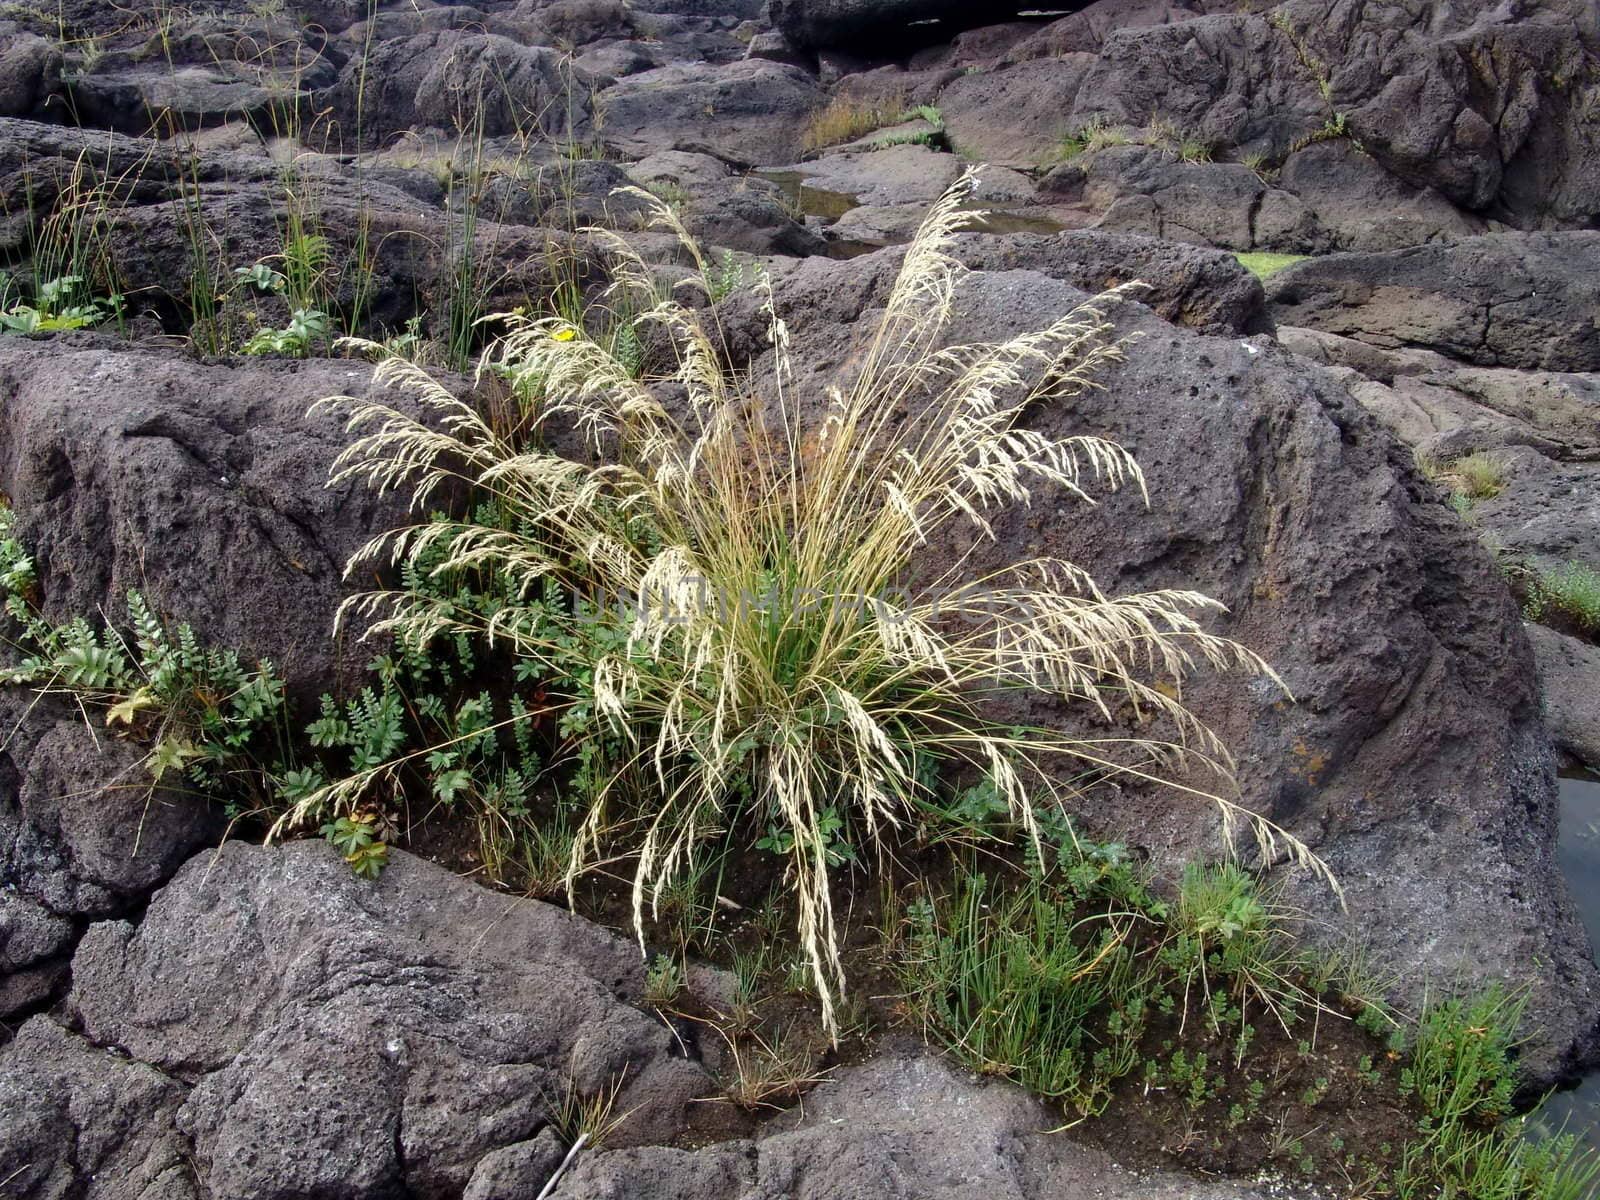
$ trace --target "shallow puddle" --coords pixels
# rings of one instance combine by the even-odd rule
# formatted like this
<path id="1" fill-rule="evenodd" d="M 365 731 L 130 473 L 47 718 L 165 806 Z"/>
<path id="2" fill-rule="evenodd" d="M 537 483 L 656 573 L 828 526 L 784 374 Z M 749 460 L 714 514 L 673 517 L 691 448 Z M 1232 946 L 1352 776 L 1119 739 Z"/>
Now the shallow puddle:
<path id="1" fill-rule="evenodd" d="M 856 195 L 814 187 L 806 182 L 807 176 L 798 171 L 756 171 L 755 175 L 778 185 L 783 191 L 790 204 L 803 215 L 816 217 L 829 222 L 835 221 L 860 205 Z"/>
<path id="2" fill-rule="evenodd" d="M 986 215 L 972 223 L 972 229 L 976 232 L 996 234 L 1020 233 L 1041 234 L 1052 234 L 1064 231 L 1068 227 L 1061 222 L 1039 214 L 976 205 L 975 207 L 984 210 Z"/>
<path id="3" fill-rule="evenodd" d="M 1591 942 L 1600 948 L 1600 776 L 1587 772 L 1574 772 L 1559 779 L 1561 813 L 1557 858 Z M 1600 1071 L 1586 1076 L 1576 1088 L 1551 1096 L 1541 1115 L 1540 1123 L 1555 1132 L 1563 1126 L 1600 1151 Z"/>
<path id="4" fill-rule="evenodd" d="M 808 176 L 798 171 L 756 171 L 755 175 L 778 185 L 795 211 L 807 217 L 815 217 L 830 225 L 861 205 L 857 195 L 815 187 L 807 182 Z M 972 202 L 963 207 L 984 215 L 969 222 L 970 231 L 996 234 L 1018 233 L 1053 234 L 1068 228 L 1063 223 L 1041 214 Z M 834 240 L 829 252 L 831 257 L 845 258 L 867 253 L 907 239 L 870 240 Z"/>

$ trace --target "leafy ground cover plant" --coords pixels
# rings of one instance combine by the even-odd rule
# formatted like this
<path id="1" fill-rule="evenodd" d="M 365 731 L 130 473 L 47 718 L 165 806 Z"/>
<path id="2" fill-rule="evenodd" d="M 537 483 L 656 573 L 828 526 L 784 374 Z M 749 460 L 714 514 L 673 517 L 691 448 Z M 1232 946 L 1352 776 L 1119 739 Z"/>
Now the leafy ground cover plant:
<path id="1" fill-rule="evenodd" d="M 660 333 L 673 349 L 664 377 L 649 378 L 569 317 L 513 314 L 480 368 L 510 386 L 526 414 L 513 439 L 414 365 L 388 359 L 379 375 L 412 391 L 434 420 L 425 421 L 374 400 L 331 399 L 361 436 L 335 462 L 334 477 L 412 491 L 421 504 L 445 485 L 470 487 L 494 519 L 430 519 L 377 538 L 352 564 L 414 564 L 438 554 L 437 572 L 496 571 L 511 590 L 499 609 L 474 612 L 404 586 L 359 596 L 346 609 L 414 646 L 442 636 L 476 637 L 510 653 L 530 677 L 585 680 L 563 709 L 571 747 L 593 778 L 567 876 L 623 846 L 634 857 L 633 920 L 640 930 L 671 884 L 725 838 L 780 834 L 801 948 L 831 1029 L 843 980 L 829 882 L 841 863 L 835 845 L 874 845 L 908 818 L 937 808 L 923 765 L 985 774 L 1026 839 L 1039 843 L 1039 815 L 1091 802 L 1090 782 L 1115 776 L 1157 785 L 1176 764 L 1213 771 L 1216 789 L 1176 788 L 1218 804 L 1229 827 L 1243 819 L 1269 854 L 1285 849 L 1301 863 L 1321 867 L 1301 843 L 1230 799 L 1227 752 L 1171 687 L 1200 664 L 1272 675 L 1261 659 L 1201 625 L 1220 605 L 1190 590 L 1108 597 L 1073 563 L 1036 558 L 972 579 L 960 564 L 910 597 L 902 591 L 909 562 L 935 529 L 959 520 L 992 539 L 987 514 L 1050 486 L 1084 499 L 1093 485 L 1145 487 L 1136 462 L 1118 445 L 1087 434 L 1053 439 L 1021 423 L 1029 407 L 1079 392 L 1126 352 L 1104 316 L 1115 295 L 1084 304 L 1045 329 L 996 344 L 940 347 L 962 268 L 948 254 L 974 184 L 969 175 L 936 204 L 912 246 L 858 370 L 810 408 L 791 386 L 787 331 L 766 288 L 774 380 L 760 392 L 725 372 L 718 333 L 702 311 L 658 294 L 649 268 L 612 234 L 613 309 L 636 312 L 641 344 Z M 1105 693 L 1121 695 L 1165 727 L 1163 735 L 1108 739 L 999 725 L 990 702 L 1018 690 L 1046 690 L 1109 717 Z M 287 812 L 279 828 L 357 808 L 377 768 L 329 783 Z M 553 454 L 527 435 L 559 419 L 586 433 L 599 463 Z M 698 264 L 702 291 L 712 292 L 707 262 L 667 204 L 630 188 Z M 627 600 L 620 641 L 599 649 L 583 623 Z M 666 407 L 658 383 L 682 389 L 684 404 Z"/>
<path id="2" fill-rule="evenodd" d="M 19 229 L 25 249 L 25 263 L 11 272 L 0 272 L 0 329 L 25 333 L 76 329 L 122 319 L 125 311 L 124 295 L 113 253 L 110 230 L 116 210 L 141 165 L 130 166 L 119 178 L 98 167 L 87 152 L 78 155 L 70 169 L 24 174 L 21 194 L 0 198 L 0 212 Z"/>
<path id="3" fill-rule="evenodd" d="M 0 669 L 0 684 L 31 687 L 47 693 L 64 693 L 105 714 L 105 724 L 152 745 L 146 763 L 153 781 L 183 778 L 200 789 L 228 800 L 235 811 L 264 806 L 265 773 L 258 764 L 280 760 L 284 746 L 284 683 L 267 661 L 247 667 L 234 651 L 205 647 L 186 623 L 170 630 L 136 590 L 127 592 L 127 632 L 94 625 L 81 616 L 58 625 L 44 618 L 33 605 L 36 582 L 32 561 L 14 535 L 11 510 L 0 507 L 0 583 L 11 628 L 6 639 L 16 653 L 12 663 Z"/>
<path id="4" fill-rule="evenodd" d="M 106 322 L 120 313 L 122 304 L 120 295 L 101 300 L 87 295 L 84 278 L 70 275 L 48 280 L 39 286 L 30 303 L 26 303 L 9 278 L 0 281 L 0 330 L 22 334 L 80 329 Z"/>
<path id="5" fill-rule="evenodd" d="M 1295 945 L 1291 916 L 1263 893 L 1254 877 L 1232 865 L 1190 867 L 1167 898 L 1150 888 L 1137 866 L 1080 837 L 1064 843 L 1050 861 L 1008 871 L 990 854 L 983 874 L 968 868 L 903 905 L 890 942 L 907 1009 L 933 1042 L 977 1072 L 1008 1078 L 1062 1106 L 1067 1125 L 1112 1111 L 1111 1124 L 1082 1126 L 1089 1137 L 1107 1137 L 1122 1154 L 1144 1145 L 1208 1170 L 1258 1170 L 1264 1164 L 1365 1197 L 1495 1197 L 1504 1200 L 1577 1200 L 1600 1179 L 1600 1161 L 1569 1137 L 1531 1138 L 1511 1105 L 1517 1082 L 1515 1048 L 1526 997 L 1494 985 L 1475 995 L 1440 994 L 1413 1022 L 1351 993 L 1367 990 L 1338 961 Z"/>
<path id="6" fill-rule="evenodd" d="M 1457 491 L 1473 500 L 1492 498 L 1505 489 L 1505 468 L 1501 461 L 1491 454 L 1479 452 L 1462 456 L 1443 469 L 1443 477 Z"/>
<path id="7" fill-rule="evenodd" d="M 304 358 L 315 344 L 326 338 L 329 326 L 328 316 L 317 309 L 293 309 L 287 324 L 282 329 L 263 329 L 256 332 L 240 350 L 249 357 L 273 354 Z"/>

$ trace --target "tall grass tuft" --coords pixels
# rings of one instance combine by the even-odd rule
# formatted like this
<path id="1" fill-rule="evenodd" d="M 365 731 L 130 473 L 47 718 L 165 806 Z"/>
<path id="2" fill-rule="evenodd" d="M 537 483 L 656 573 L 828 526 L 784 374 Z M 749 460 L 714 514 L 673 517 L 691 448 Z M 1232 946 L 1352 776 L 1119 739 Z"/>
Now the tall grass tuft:
<path id="1" fill-rule="evenodd" d="M 883 127 L 896 124 L 907 119 L 903 98 L 898 96 L 881 98 L 871 101 L 861 100 L 843 95 L 835 95 L 829 102 L 811 115 L 802 138 L 803 149 L 809 153 L 858 138 Z"/>
<path id="2" fill-rule="evenodd" d="M 399 359 L 383 362 L 379 374 L 413 393 L 432 417 L 425 422 L 375 400 L 330 399 L 360 436 L 335 462 L 335 480 L 362 479 L 381 491 L 410 489 L 422 511 L 439 489 L 467 484 L 505 518 L 490 524 L 434 518 L 375 539 L 350 570 L 442 553 L 441 571 L 492 570 L 517 580 L 522 599 L 492 613 L 471 613 L 399 589 L 364 594 L 345 609 L 416 645 L 441 634 L 477 635 L 510 650 L 524 664 L 560 664 L 582 632 L 582 614 L 630 597 L 624 639 L 592 660 L 592 721 L 571 723 L 574 739 L 606 762 L 569 860 L 569 881 L 623 836 L 637 857 L 632 890 L 636 925 L 715 840 L 779 828 L 801 944 L 830 1028 L 843 982 L 829 872 L 843 869 L 838 827 L 873 844 L 936 800 L 923 766 L 980 770 L 1037 848 L 1037 811 L 1093 804 L 1093 783 L 1114 777 L 1157 784 L 1204 767 L 1216 786 L 1167 785 L 1219 805 L 1227 829 L 1243 819 L 1267 856 L 1288 855 L 1327 873 L 1303 844 L 1233 800 L 1229 758 L 1218 738 L 1182 703 L 1177 683 L 1202 664 L 1274 677 L 1262 659 L 1200 623 L 1222 606 L 1187 589 L 1109 597 L 1074 563 L 1037 557 L 977 576 L 961 561 L 911 594 L 904 591 L 914 558 L 940 528 L 962 522 L 982 541 L 996 538 L 989 516 L 1046 488 L 1087 500 L 1091 486 L 1145 488 L 1138 465 L 1120 445 L 1089 435 L 1055 438 L 1024 426 L 1028 408 L 1081 392 L 1127 351 L 1105 317 L 1115 293 L 1085 303 L 1044 328 L 1003 342 L 940 348 L 962 270 L 949 254 L 974 185 L 969 174 L 931 209 L 855 371 L 819 396 L 797 395 L 770 281 L 762 283 L 775 369 L 767 388 L 725 372 L 718 328 L 701 311 L 655 293 L 650 270 L 621 239 L 609 234 L 615 307 L 675 350 L 666 380 L 646 378 L 567 317 L 512 315 L 479 369 L 504 377 L 528 411 L 523 431 L 560 419 L 585 431 L 602 462 L 594 466 L 506 436 L 425 373 Z M 1112 695 L 1159 724 L 1141 736 L 1095 736 L 1002 724 L 992 701 L 1020 690 L 1053 693 L 1109 721 Z M 357 775 L 317 792 L 284 816 L 281 827 L 355 805 L 374 779 Z M 645 192 L 629 190 L 687 248 L 709 295 L 708 263 L 668 206 Z M 553 582 L 578 601 L 553 628 L 545 590 Z"/>

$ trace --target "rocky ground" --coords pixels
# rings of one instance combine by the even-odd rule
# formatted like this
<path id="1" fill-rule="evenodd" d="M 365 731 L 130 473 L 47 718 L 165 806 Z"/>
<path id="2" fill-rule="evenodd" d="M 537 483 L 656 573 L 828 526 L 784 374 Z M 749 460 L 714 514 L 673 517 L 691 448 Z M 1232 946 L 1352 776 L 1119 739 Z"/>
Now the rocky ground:
<path id="1" fill-rule="evenodd" d="M 1043 503 L 1005 517 L 996 553 L 1056 554 L 1087 566 L 1107 588 L 1197 587 L 1229 605 L 1219 628 L 1271 661 L 1294 697 L 1201 678 L 1193 699 L 1237 753 L 1243 800 L 1308 842 L 1344 883 L 1346 907 L 1304 874 L 1285 881 L 1323 939 L 1357 930 L 1412 1002 L 1438 981 L 1502 979 L 1530 986 L 1528 1079 L 1548 1083 L 1600 1060 L 1600 973 L 1554 862 L 1557 761 L 1600 767 L 1600 647 L 1570 620 L 1524 621 L 1531 582 L 1570 563 L 1600 565 L 1600 27 L 1585 0 L 1271 4 L 1104 0 L 1054 14 L 954 0 L 527 0 L 275 0 L 134 11 L 97 0 L 0 4 L 0 255 L 15 268 L 84 267 L 96 292 L 123 296 L 122 329 L 0 337 L 0 477 L 51 617 L 116 612 L 129 586 L 215 644 L 276 663 L 299 704 L 358 678 L 367 654 L 329 636 L 348 554 L 402 516 L 399 502 L 322 484 L 345 435 L 312 401 L 373 390 L 371 365 L 349 357 L 238 357 L 246 338 L 290 321 L 293 300 L 233 281 L 258 262 L 285 266 L 295 221 L 312 221 L 319 294 L 357 332 L 449 342 L 475 316 L 604 283 L 589 224 L 619 229 L 668 276 L 684 266 L 675 241 L 640 232 L 634 184 L 668 200 L 730 280 L 721 316 L 742 366 L 769 371 L 748 264 L 763 261 L 792 331 L 801 387 L 835 369 L 884 297 L 920 215 L 973 162 L 983 163 L 953 338 L 989 338 L 1038 327 L 1102 288 L 1141 279 L 1149 290 L 1113 309 L 1117 329 L 1140 337 L 1103 387 L 1039 415 L 1043 429 L 1094 429 L 1134 450 L 1153 485 L 1149 512 L 1125 492 L 1090 510 Z M 557 908 L 486 889 L 399 850 L 378 883 L 354 879 L 322 842 L 248 845 L 203 798 L 141 783 L 141 750 L 94 727 L 67 701 L 0 692 L 0 1194 L 36 1197 L 536 1197 L 566 1152 L 551 1116 L 572 1081 L 588 1093 L 618 1079 L 626 1134 L 564 1175 L 555 1197 L 1250 1197 L 1252 1184 L 1128 1172 L 1099 1150 L 1043 1131 L 1056 1120 L 1016 1088 L 965 1076 L 904 1038 L 837 1072 L 798 1109 L 760 1121 L 713 1102 L 715 1061 L 638 1008 L 645 972 L 634 946 Z M 1219 848 L 1206 811 L 1129 792 L 1091 816 L 1093 826 L 1167 865 Z M 1474 454 L 1492 459 L 1496 483 L 1467 496 L 1451 465 Z M 1260 281 L 1238 254 L 1306 255 Z"/>

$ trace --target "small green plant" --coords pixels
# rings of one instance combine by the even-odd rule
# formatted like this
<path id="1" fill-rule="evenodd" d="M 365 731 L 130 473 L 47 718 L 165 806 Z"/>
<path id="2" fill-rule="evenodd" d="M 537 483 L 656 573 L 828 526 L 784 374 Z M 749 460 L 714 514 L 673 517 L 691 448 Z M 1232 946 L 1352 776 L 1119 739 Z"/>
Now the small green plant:
<path id="1" fill-rule="evenodd" d="M 246 668 L 235 651 L 204 648 L 188 624 L 169 630 L 136 590 L 127 592 L 128 632 L 96 627 L 80 616 L 59 625 L 42 618 L 30 598 L 37 587 L 32 563 L 13 534 L 13 518 L 8 508 L 0 510 L 0 583 L 6 591 L 4 609 L 13 629 L 8 639 L 18 655 L 14 664 L 0 669 L 0 684 L 70 694 L 82 705 L 103 709 L 107 726 L 152 745 L 145 763 L 154 782 L 177 774 L 214 793 L 229 797 L 232 805 L 260 803 L 269 773 L 261 763 L 282 761 L 284 686 L 269 662 Z"/>
<path id="2" fill-rule="evenodd" d="M 728 1039 L 729 1072 L 724 1084 L 727 1096 L 736 1105 L 750 1111 L 780 1108 L 791 1103 L 809 1088 L 825 1080 L 828 1072 L 818 1070 L 816 1056 L 804 1040 L 791 1030 L 779 1032 L 765 1038 L 753 1033 L 744 1038 Z"/>
<path id="3" fill-rule="evenodd" d="M 13 595 L 17 597 L 17 603 L 27 605 L 37 585 L 36 569 L 33 560 L 15 534 L 15 513 L 6 505 L 0 502 L 0 590 L 6 594 L 8 605 Z"/>
<path id="4" fill-rule="evenodd" d="M 1318 1076 L 1302 1093 L 1300 1099 L 1301 1105 L 1306 1108 L 1315 1108 L 1325 1099 L 1332 1083 L 1327 1076 Z"/>
<path id="5" fill-rule="evenodd" d="M 676 181 L 668 179 L 653 181 L 647 185 L 647 190 L 676 212 L 680 213 L 689 205 L 691 198 L 690 193 Z"/>
<path id="6" fill-rule="evenodd" d="M 287 279 L 265 262 L 258 262 L 247 267 L 236 268 L 233 273 L 236 285 L 247 287 L 265 294 L 280 294 L 287 288 Z"/>
<path id="7" fill-rule="evenodd" d="M 873 101 L 864 101 L 842 94 L 835 94 L 827 104 L 812 114 L 803 135 L 802 144 L 806 151 L 811 152 L 852 140 L 885 126 L 897 124 L 904 119 L 904 103 L 902 98 L 886 98 Z"/>
<path id="8" fill-rule="evenodd" d="M 1129 144 L 1133 141 L 1126 130 L 1111 125 L 1102 117 L 1096 116 L 1075 131 L 1064 136 L 1058 148 L 1057 157 L 1063 160 L 1069 160 L 1110 147 Z"/>
<path id="9" fill-rule="evenodd" d="M 908 996 L 930 1034 L 977 1071 L 1009 1077 L 1035 1093 L 1066 1102 L 1084 1114 L 1100 1112 L 1109 1101 L 1113 1083 L 1139 1066 L 1138 1042 L 1148 1018 L 1152 984 L 1149 965 L 1139 962 L 1116 923 L 1103 917 L 1079 920 L 1035 878 L 1012 895 L 992 886 L 988 877 L 973 874 L 960 883 L 952 896 L 907 910 L 912 928 L 903 967 Z"/>
<path id="10" fill-rule="evenodd" d="M 1194 131 L 1180 127 L 1170 120 L 1159 118 L 1148 123 L 1139 138 L 1146 145 L 1155 147 L 1173 155 L 1183 162 L 1195 164 L 1212 162 L 1213 142 Z"/>
<path id="11" fill-rule="evenodd" d="M 257 331 L 242 348 L 242 354 L 253 356 L 280 355 L 303 358 L 318 343 L 326 339 L 329 331 L 329 320 L 326 313 L 312 309 L 294 309 L 291 314 L 288 324 L 280 329 L 265 329 Z"/>
<path id="12" fill-rule="evenodd" d="M 1528 995 L 1493 985 L 1479 994 L 1427 1002 L 1412 1035 L 1410 1052 L 1400 1075 L 1400 1089 L 1422 1112 L 1416 1136 L 1405 1145 L 1394 1181 L 1397 1197 L 1461 1196 L 1545 1200 L 1574 1200 L 1589 1196 L 1600 1173 L 1600 1157 L 1580 1149 L 1575 1138 L 1558 1136 L 1537 1142 L 1523 1133 L 1527 1118 L 1510 1118 L 1517 1084 L 1514 1050 Z"/>
<path id="13" fill-rule="evenodd" d="M 1527 1000 L 1526 994 L 1511 995 L 1496 985 L 1475 997 L 1431 1001 L 1426 1005 L 1412 1037 L 1409 1060 L 1399 1075 L 1401 1094 L 1414 1097 L 1424 1113 L 1425 1129 L 1433 1130 L 1452 1125 L 1492 1126 L 1511 1115 L 1516 1082 L 1512 1053 Z"/>
<path id="14" fill-rule="evenodd" d="M 730 967 L 733 982 L 727 1019 L 731 1029 L 737 1034 L 748 1031 L 755 1027 L 757 1010 L 761 995 L 762 981 L 767 971 L 771 953 L 770 944 L 764 941 L 757 943 L 753 950 L 733 951 Z"/>
<path id="15" fill-rule="evenodd" d="M 1357 1070 L 1358 1077 L 1366 1087 L 1375 1089 L 1381 1085 L 1382 1081 L 1381 1073 L 1376 1069 L 1372 1056 L 1363 1054 L 1358 1061 Z"/>
<path id="16" fill-rule="evenodd" d="M 1494 497 L 1504 490 L 1506 474 L 1505 467 L 1501 460 L 1492 454 L 1477 452 L 1456 459 L 1443 469 L 1442 478 L 1455 491 L 1474 501 Z"/>
<path id="17" fill-rule="evenodd" d="M 1183 873 L 1169 919 L 1170 931 L 1159 953 L 1163 963 L 1180 980 L 1186 998 L 1194 992 L 1207 999 L 1209 1024 L 1219 1031 L 1225 1016 L 1242 1022 L 1250 1002 L 1262 1002 L 1286 1030 L 1293 1026 L 1296 1008 L 1316 1001 L 1299 982 L 1299 960 L 1284 930 L 1281 910 L 1259 896 L 1254 878 L 1232 863 L 1216 865 L 1189 864 Z M 1214 988 L 1236 1002 L 1237 1007 L 1218 1005 Z"/>
<path id="18" fill-rule="evenodd" d="M 116 295 L 104 300 L 88 297 L 84 277 L 69 275 L 49 280 L 39 285 L 31 305 L 12 295 L 10 278 L 0 281 L 0 330 L 24 334 L 79 329 L 104 323 L 121 313 L 122 298 Z"/>
<path id="19" fill-rule="evenodd" d="M 685 975 L 677 958 L 658 953 L 652 960 L 647 970 L 645 988 L 643 996 L 645 1003 L 657 1007 L 665 1007 L 677 1000 L 685 985 Z"/>
<path id="20" fill-rule="evenodd" d="M 322 827 L 321 834 L 339 852 L 354 874 L 361 878 L 376 879 L 388 862 L 388 846 L 378 838 L 376 830 L 376 815 L 369 813 L 357 813 L 339 818 Z"/>
<path id="21" fill-rule="evenodd" d="M 844 822 L 837 809 L 830 806 L 817 815 L 815 827 L 822 855 L 829 867 L 840 867 L 855 861 L 856 857 L 853 849 L 842 837 Z M 775 822 L 768 826 L 766 834 L 755 842 L 755 848 L 782 858 L 793 856 L 795 848 L 794 834 L 791 828 Z"/>
<path id="22" fill-rule="evenodd" d="M 1267 154 L 1260 152 L 1253 152 L 1243 156 L 1242 163 L 1264 183 L 1271 183 L 1275 181 L 1279 174 L 1278 168 L 1273 167 L 1271 158 Z"/>
<path id="23" fill-rule="evenodd" d="M 1600 572 L 1582 562 L 1570 561 L 1556 568 L 1538 571 L 1527 586 L 1525 614 L 1530 621 L 1544 622 L 1556 617 L 1569 623 L 1584 635 L 1592 638 L 1600 634 Z"/>
<path id="24" fill-rule="evenodd" d="M 1291 154 L 1319 142 L 1343 139 L 1348 139 L 1357 152 L 1363 150 L 1362 142 L 1351 134 L 1347 114 L 1342 112 L 1331 112 L 1321 127 L 1295 140 L 1290 147 Z M 1325 100 L 1328 94 L 1324 92 Z"/>
<path id="25" fill-rule="evenodd" d="M 45 177 L 24 169 L 20 195 L 0 197 L 0 212 L 19 233 L 26 259 L 14 276 L 0 272 L 0 330 L 24 333 L 75 329 L 122 320 L 125 310 L 111 231 L 114 209 L 132 186 L 130 181 L 143 167 L 142 160 L 131 164 L 120 178 L 96 167 L 86 150 L 74 162 L 70 171 Z"/>
<path id="26" fill-rule="evenodd" d="M 306 729 L 307 738 L 335 777 L 363 780 L 352 807 L 365 810 L 404 795 L 429 804 L 432 811 L 459 815 L 475 823 L 482 867 L 491 880 L 515 884 L 536 895 L 551 896 L 567 879 L 587 796 L 596 785 L 597 742 L 585 741 L 563 765 L 561 786 L 547 776 L 546 751 L 552 739 L 563 742 L 591 730 L 595 721 L 593 660 L 626 641 L 626 619 L 612 610 L 570 610 L 567 595 L 551 581 L 532 595 L 522 595 L 505 571 L 445 568 L 445 555 L 439 550 L 402 565 L 399 582 L 419 597 L 425 595 L 441 619 L 468 613 L 484 620 L 520 601 L 522 615 L 560 644 L 546 671 L 524 661 L 505 674 L 476 641 L 462 634 L 418 629 L 415 637 L 399 636 L 370 663 L 371 682 L 350 696 L 323 695 L 319 715 Z M 329 788 L 327 772 L 320 766 L 302 769 L 293 788 L 280 788 L 281 800 L 330 822 L 338 815 L 316 807 Z M 474 514 L 488 524 L 500 518 L 486 506 Z M 553 695 L 560 689 L 560 720 Z"/>
<path id="27" fill-rule="evenodd" d="M 306 231 L 298 220 L 283 237 L 281 252 L 281 289 L 295 310 L 319 310 L 328 304 L 328 278 L 331 267 L 331 246 L 328 238 L 321 234 Z"/>
<path id="28" fill-rule="evenodd" d="M 881 149 L 903 145 L 919 145 L 938 150 L 949 150 L 950 146 L 942 112 L 937 106 L 924 104 L 917 106 L 908 112 L 900 114 L 900 120 L 919 119 L 930 127 L 926 129 L 887 133 L 870 141 L 869 149 Z"/>
<path id="29" fill-rule="evenodd" d="M 748 284 L 748 266 L 738 259 L 731 250 L 725 250 L 720 260 L 717 271 L 710 276 L 710 298 L 713 303 L 719 303 Z"/>
<path id="30" fill-rule="evenodd" d="M 617 1113 L 616 1106 L 626 1079 L 625 1073 L 613 1077 L 606 1085 L 591 1094 L 582 1090 L 570 1076 L 565 1080 L 561 1095 L 553 1098 L 546 1094 L 545 1101 L 550 1123 L 566 1147 L 601 1148 L 630 1115 L 632 1111 Z"/>

